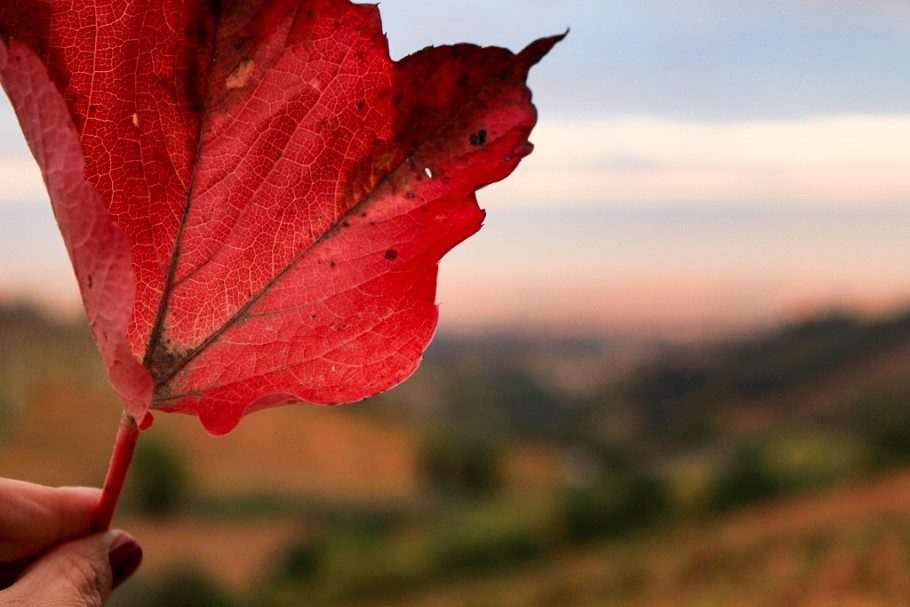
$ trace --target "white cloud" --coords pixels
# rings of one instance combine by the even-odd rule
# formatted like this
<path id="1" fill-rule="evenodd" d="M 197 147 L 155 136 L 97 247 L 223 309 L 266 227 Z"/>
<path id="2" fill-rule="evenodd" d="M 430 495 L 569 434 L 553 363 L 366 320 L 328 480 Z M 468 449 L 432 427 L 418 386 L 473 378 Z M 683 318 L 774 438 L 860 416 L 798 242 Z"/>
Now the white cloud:
<path id="1" fill-rule="evenodd" d="M 674 204 L 798 204 L 855 206 L 906 204 L 910 199 L 910 146 L 910 115 L 890 116 L 849 115 L 822 119 L 717 123 L 684 122 L 644 117 L 623 117 L 587 122 L 543 121 L 532 136 L 537 149 L 518 174 L 482 200 L 490 206 L 537 207 Z"/>
<path id="2" fill-rule="evenodd" d="M 543 120 L 532 137 L 537 149 L 515 176 L 481 196 L 482 203 L 490 208 L 593 207 L 616 205 L 687 205 L 794 204 L 851 206 L 904 205 L 910 201 L 910 115 L 886 116 L 854 115 L 797 121 L 766 121 L 717 123 L 687 122 L 636 116 L 581 122 Z M 47 199 L 36 163 L 23 153 L 0 155 L 0 204 Z"/>
<path id="3" fill-rule="evenodd" d="M 0 204 L 20 203 L 26 201 L 43 200 L 47 198 L 47 193 L 40 172 L 34 160 L 30 156 L 18 155 L 16 156 L 0 156 Z"/>

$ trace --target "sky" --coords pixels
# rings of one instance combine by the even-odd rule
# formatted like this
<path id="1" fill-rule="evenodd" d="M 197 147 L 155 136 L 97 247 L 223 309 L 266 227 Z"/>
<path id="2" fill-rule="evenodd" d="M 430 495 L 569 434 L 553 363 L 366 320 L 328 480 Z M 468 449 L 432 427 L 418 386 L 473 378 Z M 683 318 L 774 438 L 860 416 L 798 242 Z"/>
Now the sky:
<path id="1" fill-rule="evenodd" d="M 479 202 L 489 212 L 485 228 L 442 261 L 439 294 L 444 329 L 465 330 L 512 325 L 688 338 L 766 325 L 833 306 L 880 312 L 910 303 L 910 52 L 910 4 L 903 0 L 560 0 L 465 0 L 461 2 L 386 0 L 380 5 L 394 58 L 428 45 L 466 41 L 519 49 L 537 37 L 570 30 L 569 36 L 530 75 L 541 120 L 532 137 L 537 150 L 508 181 L 482 190 Z M 74 304 L 75 289 L 38 174 L 22 142 L 6 100 L 0 101 L 0 296 L 32 298 L 60 309 Z"/>

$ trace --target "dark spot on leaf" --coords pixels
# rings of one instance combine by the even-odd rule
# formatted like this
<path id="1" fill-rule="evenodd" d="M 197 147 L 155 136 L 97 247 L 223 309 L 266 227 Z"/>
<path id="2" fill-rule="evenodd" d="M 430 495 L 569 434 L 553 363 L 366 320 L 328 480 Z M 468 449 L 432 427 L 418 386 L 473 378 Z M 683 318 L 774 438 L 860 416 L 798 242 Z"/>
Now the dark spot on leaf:
<path id="1" fill-rule="evenodd" d="M 336 261 L 334 260 L 330 260 L 329 263 L 329 267 L 334 269 L 337 265 Z"/>
<path id="2" fill-rule="evenodd" d="M 203 94 L 204 83 L 200 73 L 197 61 L 190 61 L 184 74 L 184 87 L 190 111 L 194 113 L 202 113 L 203 107 L 204 92 Z"/>
<path id="3" fill-rule="evenodd" d="M 346 221 L 342 221 L 341 226 L 344 228 L 350 227 L 351 224 L 348 221 L 344 220 Z"/>
<path id="4" fill-rule="evenodd" d="M 384 255 L 385 259 L 389 260 L 390 261 L 397 259 L 398 255 L 398 253 L 396 249 L 388 249 L 385 253 Z"/>
<path id="5" fill-rule="evenodd" d="M 167 385 L 175 374 L 182 368 L 184 362 L 190 354 L 187 350 L 176 347 L 169 343 L 162 343 L 163 340 L 158 340 L 152 350 L 147 356 L 144 363 L 152 375 L 156 388 L 156 394 L 160 396 L 167 395 L 168 391 Z"/>
<path id="6" fill-rule="evenodd" d="M 310 316 L 311 321 L 312 320 L 315 320 L 317 318 L 317 314 L 316 313 L 312 313 Z"/>
<path id="7" fill-rule="evenodd" d="M 90 290 L 93 286 L 93 276 L 92 274 L 88 274 L 87 279 L 87 286 Z"/>
<path id="8" fill-rule="evenodd" d="M 98 108 L 98 106 L 93 104 L 88 106 L 89 113 L 93 113 L 97 112 Z"/>
<path id="9" fill-rule="evenodd" d="M 196 39 L 198 43 L 202 44 L 206 43 L 208 39 L 209 33 L 205 24 L 201 23 L 197 25 L 195 35 L 196 33 Z"/>
<path id="10" fill-rule="evenodd" d="M 363 100 L 356 102 L 356 108 L 358 111 L 363 109 L 365 103 Z"/>
<path id="11" fill-rule="evenodd" d="M 415 194 L 415 193 L 411 191 L 407 191 L 405 195 L 407 199 L 414 199 L 416 195 Z"/>
<path id="12" fill-rule="evenodd" d="M 482 129 L 477 132 L 470 135 L 469 140 L 470 144 L 474 146 L 481 146 L 486 143 L 487 137 L 487 133 L 486 129 Z"/>

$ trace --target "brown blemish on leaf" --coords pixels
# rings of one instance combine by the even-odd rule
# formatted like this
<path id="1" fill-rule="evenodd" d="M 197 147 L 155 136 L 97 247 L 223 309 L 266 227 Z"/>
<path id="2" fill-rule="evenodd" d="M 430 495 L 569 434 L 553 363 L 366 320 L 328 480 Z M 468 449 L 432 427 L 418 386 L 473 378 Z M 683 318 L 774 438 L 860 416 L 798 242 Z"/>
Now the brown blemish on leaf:
<path id="1" fill-rule="evenodd" d="M 381 147 L 387 147 L 387 144 L 379 144 L 377 152 L 373 155 L 365 158 L 356 164 L 351 171 L 347 180 L 348 184 L 345 195 L 346 204 L 352 205 L 357 203 L 376 188 L 380 181 L 392 172 L 400 162 L 399 156 L 389 151 L 383 151 Z"/>
<path id="2" fill-rule="evenodd" d="M 388 249 L 384 254 L 385 259 L 390 260 L 388 261 L 393 261 L 398 258 L 398 253 L 396 249 L 392 248 L 393 249 Z"/>
<path id="3" fill-rule="evenodd" d="M 190 352 L 183 349 L 177 348 L 164 340 L 159 340 L 145 362 L 154 382 L 156 399 L 168 395 L 169 389 L 169 383 L 184 365 Z"/>
<path id="4" fill-rule="evenodd" d="M 475 147 L 480 146 L 486 143 L 487 137 L 487 129 L 481 129 L 478 131 L 470 135 L 469 140 L 470 144 Z"/>
<path id="5" fill-rule="evenodd" d="M 255 68 L 255 64 L 250 58 L 244 58 L 225 80 L 225 85 L 228 90 L 233 90 L 245 87 L 249 82 Z"/>

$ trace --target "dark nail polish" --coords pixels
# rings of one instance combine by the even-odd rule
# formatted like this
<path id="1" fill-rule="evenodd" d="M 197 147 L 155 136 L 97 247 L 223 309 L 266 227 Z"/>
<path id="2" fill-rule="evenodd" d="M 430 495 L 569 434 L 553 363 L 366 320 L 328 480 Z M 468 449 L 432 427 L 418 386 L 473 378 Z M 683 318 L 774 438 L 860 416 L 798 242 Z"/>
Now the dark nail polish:
<path id="1" fill-rule="evenodd" d="M 113 578 L 113 587 L 116 588 L 134 573 L 141 563 L 143 555 L 141 548 L 134 538 L 127 533 L 120 537 L 111 548 L 109 553 L 109 557 Z"/>

